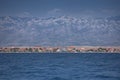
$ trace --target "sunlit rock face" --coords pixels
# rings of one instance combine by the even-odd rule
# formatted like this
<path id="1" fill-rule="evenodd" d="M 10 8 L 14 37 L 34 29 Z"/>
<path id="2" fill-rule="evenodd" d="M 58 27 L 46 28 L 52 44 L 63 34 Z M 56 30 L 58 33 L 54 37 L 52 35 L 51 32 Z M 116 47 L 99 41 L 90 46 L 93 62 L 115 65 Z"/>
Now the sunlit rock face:
<path id="1" fill-rule="evenodd" d="M 82 17 L 78 18 L 69 16 L 51 17 L 45 18 L 27 17 L 19 17 L 3 16 L 5 17 L 0 17 L 0 46 L 38 46 L 36 45 L 45 46 L 67 46 L 74 45 L 79 46 L 84 45 L 88 45 L 111 46 L 119 46 L 120 44 L 120 18 L 119 16 L 104 18 L 90 18 Z"/>

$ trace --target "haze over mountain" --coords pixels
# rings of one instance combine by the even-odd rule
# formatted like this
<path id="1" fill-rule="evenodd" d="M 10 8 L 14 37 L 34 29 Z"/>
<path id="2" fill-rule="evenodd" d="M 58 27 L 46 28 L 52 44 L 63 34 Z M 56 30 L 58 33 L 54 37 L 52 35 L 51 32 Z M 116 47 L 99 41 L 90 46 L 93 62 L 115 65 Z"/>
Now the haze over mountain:
<path id="1" fill-rule="evenodd" d="M 0 46 L 68 46 L 72 45 L 77 46 L 88 46 L 86 45 L 93 46 L 120 46 L 120 0 L 0 0 Z"/>
<path id="2" fill-rule="evenodd" d="M 69 16 L 49 17 L 45 18 L 31 17 L 21 17 L 3 16 L 5 17 L 0 17 L 0 46 L 67 46 L 74 45 L 79 46 L 83 45 L 102 46 L 119 46 L 120 44 L 120 17 L 118 16 L 113 17 L 101 18 L 82 17 L 78 18 Z"/>

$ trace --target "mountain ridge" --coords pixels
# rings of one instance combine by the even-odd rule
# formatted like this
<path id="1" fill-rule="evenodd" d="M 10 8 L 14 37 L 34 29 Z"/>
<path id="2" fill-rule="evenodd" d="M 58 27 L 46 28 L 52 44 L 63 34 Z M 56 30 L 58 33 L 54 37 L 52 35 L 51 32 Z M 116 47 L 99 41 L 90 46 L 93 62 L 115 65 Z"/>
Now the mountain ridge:
<path id="1" fill-rule="evenodd" d="M 74 45 L 79 46 L 83 45 L 100 46 L 119 46 L 120 44 L 120 35 L 119 37 L 120 31 L 120 20 L 113 17 L 103 18 L 85 18 L 83 17 L 79 18 L 68 16 L 50 17 L 46 18 L 28 17 L 16 17 L 8 16 L 6 17 L 0 17 L 0 45 L 3 46 L 7 46 L 11 45 L 15 46 L 35 46 L 39 45 L 44 46 L 67 46 Z"/>

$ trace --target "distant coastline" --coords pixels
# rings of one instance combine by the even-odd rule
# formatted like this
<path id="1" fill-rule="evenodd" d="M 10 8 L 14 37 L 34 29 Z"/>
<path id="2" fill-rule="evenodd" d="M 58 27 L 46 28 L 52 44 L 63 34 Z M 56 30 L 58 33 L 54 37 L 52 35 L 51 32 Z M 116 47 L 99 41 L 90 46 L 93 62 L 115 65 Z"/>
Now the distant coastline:
<path id="1" fill-rule="evenodd" d="M 47 47 L 35 46 L 31 47 L 19 46 L 15 47 L 17 46 L 11 46 L 9 47 L 0 47 L 0 53 L 120 53 L 120 46 L 73 46 L 59 47 Z"/>

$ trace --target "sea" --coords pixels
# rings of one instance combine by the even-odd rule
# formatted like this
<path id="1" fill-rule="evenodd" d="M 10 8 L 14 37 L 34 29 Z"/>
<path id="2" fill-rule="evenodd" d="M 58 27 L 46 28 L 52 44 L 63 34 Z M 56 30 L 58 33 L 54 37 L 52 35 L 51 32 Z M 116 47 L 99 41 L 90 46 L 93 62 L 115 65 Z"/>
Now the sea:
<path id="1" fill-rule="evenodd" d="M 39 53 L 1 53 L 0 56 L 0 80 L 120 80 L 120 54 L 108 53 L 69 53 L 43 53 L 45 54 Z"/>

